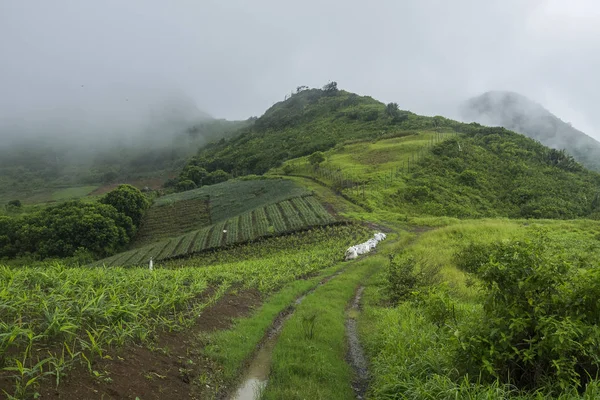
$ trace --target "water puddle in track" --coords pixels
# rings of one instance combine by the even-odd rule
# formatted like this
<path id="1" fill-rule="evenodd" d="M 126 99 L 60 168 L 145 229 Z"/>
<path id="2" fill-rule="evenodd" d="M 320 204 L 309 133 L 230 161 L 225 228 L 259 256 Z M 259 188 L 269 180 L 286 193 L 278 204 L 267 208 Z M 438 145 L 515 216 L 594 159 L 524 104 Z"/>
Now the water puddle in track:
<path id="1" fill-rule="evenodd" d="M 355 373 L 355 377 L 352 383 L 352 387 L 356 395 L 356 399 L 363 399 L 365 395 L 368 384 L 368 372 L 367 363 L 364 352 L 359 340 L 357 322 L 356 316 L 360 310 L 360 300 L 364 287 L 360 286 L 357 290 L 352 303 L 347 312 L 346 329 L 348 340 L 348 361 L 352 367 Z"/>
<path id="2" fill-rule="evenodd" d="M 282 329 L 286 321 L 290 319 L 294 312 L 297 305 L 301 304 L 305 298 L 316 290 L 316 288 L 326 283 L 343 272 L 343 270 L 335 273 L 324 279 L 315 287 L 296 299 L 292 305 L 279 314 L 263 339 L 259 348 L 251 361 L 241 384 L 231 398 L 231 400 L 258 400 L 262 392 L 266 388 L 271 367 L 272 359 L 272 354 Z"/>

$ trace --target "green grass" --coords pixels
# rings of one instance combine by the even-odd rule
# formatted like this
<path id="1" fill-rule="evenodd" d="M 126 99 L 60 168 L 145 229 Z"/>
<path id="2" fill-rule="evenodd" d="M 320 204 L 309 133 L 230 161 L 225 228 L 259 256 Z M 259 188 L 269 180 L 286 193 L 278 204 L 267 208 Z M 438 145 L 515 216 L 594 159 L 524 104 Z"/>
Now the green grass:
<path id="1" fill-rule="evenodd" d="M 94 265 L 116 266 L 133 265 L 137 262 L 144 264 L 152 257 L 157 261 L 193 254 L 199 252 L 242 243 L 247 241 L 258 240 L 266 236 L 281 235 L 334 223 L 336 219 L 329 214 L 316 200 L 311 199 L 312 196 L 296 197 L 295 201 L 302 210 L 294 208 L 289 201 L 283 201 L 284 205 L 280 207 L 279 203 L 271 204 L 203 228 L 186 234 L 170 238 L 95 262 Z M 140 256 L 127 258 L 126 254 L 133 254 L 134 252 Z M 241 236 L 238 232 L 245 232 Z M 169 206 L 158 206 L 161 208 Z"/>
<path id="2" fill-rule="evenodd" d="M 588 220 L 578 220 L 572 221 L 487 219 L 462 221 L 423 233 L 405 246 L 405 251 L 419 260 L 419 265 L 439 266 L 441 283 L 429 288 L 414 289 L 423 292 L 433 289 L 450 303 L 457 322 L 439 328 L 435 323 L 426 304 L 418 301 L 406 301 L 393 308 L 389 305 L 385 270 L 373 276 L 363 295 L 363 311 L 359 318 L 360 335 L 370 360 L 372 379 L 368 399 L 453 399 L 457 398 L 496 399 L 510 398 L 521 399 L 543 399 L 556 398 L 541 390 L 537 393 L 518 392 L 513 388 L 498 383 L 486 384 L 478 381 L 477 377 L 465 377 L 458 375 L 454 359 L 458 345 L 455 335 L 468 324 L 477 324 L 482 322 L 480 296 L 476 278 L 465 273 L 457 268 L 454 256 L 456 252 L 471 243 L 485 244 L 508 240 L 521 240 L 533 237 L 541 230 L 547 235 L 551 251 L 562 254 L 563 259 L 575 266 L 596 265 L 600 262 L 600 222 Z M 593 398 L 598 395 L 599 385 L 594 381 L 582 395 L 573 388 L 564 388 L 560 398 L 566 399 Z M 394 251 L 398 253 L 402 250 L 398 248 Z"/>
<path id="3" fill-rule="evenodd" d="M 78 199 L 87 196 L 99 187 L 96 185 L 87 185 L 89 186 L 71 187 L 72 188 L 59 189 L 52 192 L 51 196 L 51 200 L 56 201 L 62 201 L 74 199 Z"/>
<path id="4" fill-rule="evenodd" d="M 381 246 L 378 250 L 379 254 L 350 263 L 344 272 L 318 288 L 304 299 L 298 307 L 290 320 L 286 322 L 273 354 L 273 365 L 268 385 L 264 393 L 264 399 L 348 399 L 354 397 L 350 384 L 352 372 L 345 359 L 347 349 L 345 328 L 346 314 L 345 310 L 360 283 L 370 274 L 383 267 L 386 261 L 385 250 Z M 309 335 L 308 321 L 314 317 L 314 337 Z"/>

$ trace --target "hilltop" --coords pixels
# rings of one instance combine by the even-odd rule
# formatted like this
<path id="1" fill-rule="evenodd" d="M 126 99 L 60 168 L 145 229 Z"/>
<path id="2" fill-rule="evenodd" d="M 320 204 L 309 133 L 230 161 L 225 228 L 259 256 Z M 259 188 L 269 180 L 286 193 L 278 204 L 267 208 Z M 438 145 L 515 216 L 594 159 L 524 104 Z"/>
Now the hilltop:
<path id="1" fill-rule="evenodd" d="M 525 135 L 540 142 L 549 147 L 557 149 L 564 149 L 578 161 L 586 167 L 600 172 L 600 143 L 594 139 L 563 121 L 539 104 L 517 93 L 500 91 L 491 91 L 470 99 L 462 106 L 461 113 L 463 118 L 470 121 L 475 121 L 486 125 L 501 126 L 505 128 Z"/>

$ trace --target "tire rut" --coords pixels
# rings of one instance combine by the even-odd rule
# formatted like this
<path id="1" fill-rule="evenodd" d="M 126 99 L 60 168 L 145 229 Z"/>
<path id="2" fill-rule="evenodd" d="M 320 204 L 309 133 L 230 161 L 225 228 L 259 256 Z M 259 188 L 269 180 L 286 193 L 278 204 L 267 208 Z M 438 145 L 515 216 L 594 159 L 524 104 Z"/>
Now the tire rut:
<path id="1" fill-rule="evenodd" d="M 266 333 L 258 346 L 247 367 L 240 384 L 233 395 L 228 397 L 232 400 L 255 400 L 260 398 L 260 395 L 267 385 L 271 367 L 272 359 L 272 354 L 280 334 L 286 321 L 292 317 L 297 307 L 304 299 L 315 291 L 319 287 L 325 284 L 345 271 L 346 267 L 325 278 L 312 288 L 294 300 L 293 304 L 290 305 L 276 317 L 273 323 Z"/>
<path id="2" fill-rule="evenodd" d="M 354 390 L 357 399 L 363 399 L 367 390 L 369 379 L 368 364 L 358 334 L 358 322 L 356 318 L 360 308 L 360 300 L 365 286 L 359 286 L 350 306 L 347 311 L 346 330 L 348 345 L 348 349 L 347 360 L 354 371 L 355 375 L 351 383 L 352 389 Z"/>

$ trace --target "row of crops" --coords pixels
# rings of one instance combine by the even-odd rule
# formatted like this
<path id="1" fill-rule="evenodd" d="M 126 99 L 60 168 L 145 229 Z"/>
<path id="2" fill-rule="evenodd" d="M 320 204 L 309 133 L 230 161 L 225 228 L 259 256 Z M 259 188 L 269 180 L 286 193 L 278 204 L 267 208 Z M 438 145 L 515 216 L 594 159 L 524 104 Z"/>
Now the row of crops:
<path id="1" fill-rule="evenodd" d="M 153 206 L 148 209 L 132 246 L 137 247 L 159 240 L 179 235 L 211 224 L 209 208 L 209 199 L 207 195 L 203 197 L 183 200 L 173 203 L 169 203 Z"/>
<path id="2" fill-rule="evenodd" d="M 269 236 L 280 235 L 317 226 L 327 225 L 335 222 L 335 218 L 328 212 L 314 196 L 295 197 L 295 198 L 264 206 L 204 228 L 189 233 L 116 255 L 98 262 L 94 265 L 119 266 L 140 265 L 148 263 L 151 257 L 157 261 L 179 257 L 221 247 L 250 241 Z"/>
<path id="3" fill-rule="evenodd" d="M 7 395 L 28 399 L 43 376 L 58 385 L 74 364 L 88 365 L 92 374 L 95 359 L 105 358 L 114 349 L 133 343 L 146 343 L 163 330 L 183 329 L 196 322 L 194 317 L 232 285 L 258 289 L 264 293 L 268 293 L 289 282 L 336 264 L 346 246 L 371 235 L 365 227 L 350 225 L 337 225 L 317 228 L 291 235 L 269 238 L 261 242 L 225 249 L 221 252 L 203 253 L 186 261 L 186 268 L 161 268 L 150 271 L 146 268 L 84 268 L 66 267 L 58 263 L 42 267 L 0 267 L 0 396 Z M 201 297 L 208 287 L 215 288 L 212 298 Z M 168 242 L 164 247 L 174 250 L 179 247 Z M 223 253 L 221 259 L 210 261 L 217 253 Z"/>

